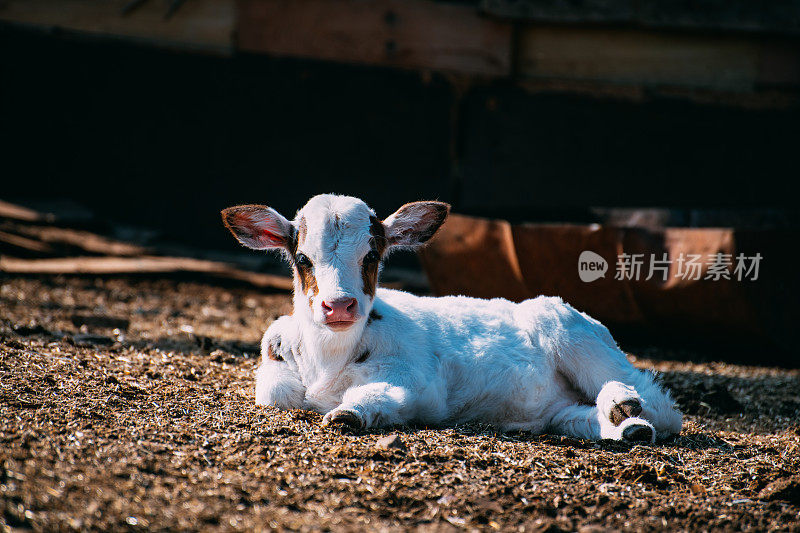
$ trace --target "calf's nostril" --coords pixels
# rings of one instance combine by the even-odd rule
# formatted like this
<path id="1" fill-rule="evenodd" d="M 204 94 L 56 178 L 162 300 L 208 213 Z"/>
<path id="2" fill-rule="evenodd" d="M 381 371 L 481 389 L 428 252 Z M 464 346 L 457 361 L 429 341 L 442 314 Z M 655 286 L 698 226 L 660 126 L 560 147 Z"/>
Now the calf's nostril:
<path id="1" fill-rule="evenodd" d="M 340 298 L 326 301 L 322 301 L 321 305 L 322 309 L 326 316 L 331 317 L 342 317 L 342 319 L 348 319 L 355 316 L 357 311 L 357 300 L 354 298 Z"/>

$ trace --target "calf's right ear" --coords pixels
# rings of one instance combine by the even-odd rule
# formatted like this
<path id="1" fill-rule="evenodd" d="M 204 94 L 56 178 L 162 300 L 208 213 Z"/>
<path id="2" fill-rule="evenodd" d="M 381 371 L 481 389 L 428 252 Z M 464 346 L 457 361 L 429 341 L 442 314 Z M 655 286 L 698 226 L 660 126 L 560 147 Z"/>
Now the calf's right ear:
<path id="1" fill-rule="evenodd" d="M 449 204 L 436 201 L 420 201 L 406 204 L 383 221 L 389 246 L 408 247 L 415 247 L 428 241 L 436 232 L 444 222 L 449 213 L 450 208 Z"/>
<path id="2" fill-rule="evenodd" d="M 289 221 L 272 208 L 260 205 L 241 205 L 227 208 L 221 211 L 223 223 L 240 243 L 249 248 L 259 250 L 278 248 L 288 248 L 294 236 L 294 228 Z"/>

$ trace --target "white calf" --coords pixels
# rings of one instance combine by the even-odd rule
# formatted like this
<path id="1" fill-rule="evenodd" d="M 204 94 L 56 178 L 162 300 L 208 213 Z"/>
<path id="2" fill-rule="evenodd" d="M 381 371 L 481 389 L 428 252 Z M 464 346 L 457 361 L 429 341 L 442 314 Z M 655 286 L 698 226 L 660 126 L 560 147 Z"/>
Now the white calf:
<path id="1" fill-rule="evenodd" d="M 583 438 L 648 441 L 680 432 L 681 417 L 668 393 L 655 383 L 651 374 L 633 368 L 603 325 L 554 297 L 540 297 L 517 304 L 501 299 L 485 300 L 463 297 L 423 298 L 399 291 L 375 288 L 381 261 L 392 248 L 421 245 L 434 234 L 446 217 L 448 205 L 437 202 L 418 202 L 405 205 L 381 223 L 363 201 L 349 197 L 322 195 L 312 198 L 291 223 L 269 207 L 239 206 L 223 210 L 223 221 L 241 243 L 255 249 L 282 248 L 293 263 L 295 276 L 294 315 L 279 318 L 269 327 L 262 340 L 262 364 L 257 371 L 256 402 L 286 409 L 305 408 L 324 413 L 323 422 L 368 427 L 414 422 L 437 425 L 476 421 L 490 423 L 504 430 L 550 431 Z"/>

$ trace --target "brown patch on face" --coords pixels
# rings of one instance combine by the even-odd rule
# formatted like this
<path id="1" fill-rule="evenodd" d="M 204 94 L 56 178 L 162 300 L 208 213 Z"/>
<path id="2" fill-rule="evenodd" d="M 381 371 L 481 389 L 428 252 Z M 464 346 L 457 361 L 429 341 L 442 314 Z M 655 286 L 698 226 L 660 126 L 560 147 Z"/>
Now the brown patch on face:
<path id="1" fill-rule="evenodd" d="M 373 249 L 377 251 L 380 257 L 382 257 L 387 245 L 385 233 L 385 228 L 382 222 L 376 216 L 370 216 L 370 228 L 371 242 Z"/>
<path id="2" fill-rule="evenodd" d="M 307 234 L 307 225 L 305 217 L 301 217 L 301 218 L 298 224 L 297 240 L 298 246 L 303 243 Z"/>
<path id="3" fill-rule="evenodd" d="M 313 266 L 301 265 L 295 259 L 295 270 L 300 282 L 303 294 L 308 294 L 309 290 L 312 292 L 312 296 L 316 296 L 318 293 L 318 286 L 313 271 Z M 311 305 L 311 301 L 309 301 L 309 305 Z"/>
<path id="4" fill-rule="evenodd" d="M 298 228 L 293 243 L 293 248 L 290 252 L 295 268 L 295 274 L 299 279 L 303 293 L 307 295 L 310 289 L 315 297 L 318 293 L 318 289 L 316 280 L 313 273 L 313 265 L 302 262 L 298 262 L 298 255 L 297 250 L 299 245 L 303 243 L 307 235 L 307 223 L 305 217 L 301 217 L 298 223 Z M 309 299 L 309 306 L 312 304 Z"/>
<path id="5" fill-rule="evenodd" d="M 273 346 L 270 342 L 267 346 L 267 351 L 268 357 L 270 360 L 277 361 L 283 361 L 283 358 L 273 350 Z M 280 343 L 278 343 L 278 348 L 280 347 Z"/>
<path id="6" fill-rule="evenodd" d="M 370 218 L 370 240 L 371 252 L 366 255 L 362 263 L 362 274 L 363 292 L 371 298 L 374 298 L 377 284 L 379 268 L 387 244 L 385 234 L 385 229 L 381 221 L 372 215 Z"/>
<path id="7" fill-rule="evenodd" d="M 374 297 L 376 290 L 378 275 L 380 261 L 372 261 L 370 262 L 365 262 L 362 266 L 362 274 L 363 290 L 365 294 L 371 298 Z"/>
<path id="8" fill-rule="evenodd" d="M 286 248 L 293 259 L 297 253 L 298 243 L 298 236 L 297 231 L 293 231 L 292 235 L 291 235 L 287 241 Z"/>

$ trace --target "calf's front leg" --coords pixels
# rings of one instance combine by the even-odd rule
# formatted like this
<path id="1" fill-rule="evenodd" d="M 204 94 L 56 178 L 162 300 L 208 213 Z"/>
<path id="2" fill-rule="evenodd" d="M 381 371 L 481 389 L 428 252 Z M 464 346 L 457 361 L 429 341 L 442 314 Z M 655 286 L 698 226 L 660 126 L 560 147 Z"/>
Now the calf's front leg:
<path id="1" fill-rule="evenodd" d="M 303 408 L 306 394 L 306 388 L 299 375 L 287 361 L 295 361 L 292 345 L 295 338 L 295 323 L 291 316 L 282 316 L 273 322 L 262 337 L 261 346 L 262 363 L 256 371 L 256 405 L 274 405 L 281 409 L 298 409 Z"/>
<path id="2" fill-rule="evenodd" d="M 273 405 L 283 410 L 296 409 L 302 408 L 304 403 L 306 388 L 301 381 L 299 375 L 293 371 L 285 361 L 276 361 L 265 359 L 256 371 L 256 405 Z"/>
<path id="3" fill-rule="evenodd" d="M 408 390 L 403 387 L 384 382 L 368 384 L 348 389 L 343 396 L 341 404 L 327 413 L 323 418 L 323 425 L 340 424 L 346 425 L 357 429 L 407 423 L 410 419 Z"/>

